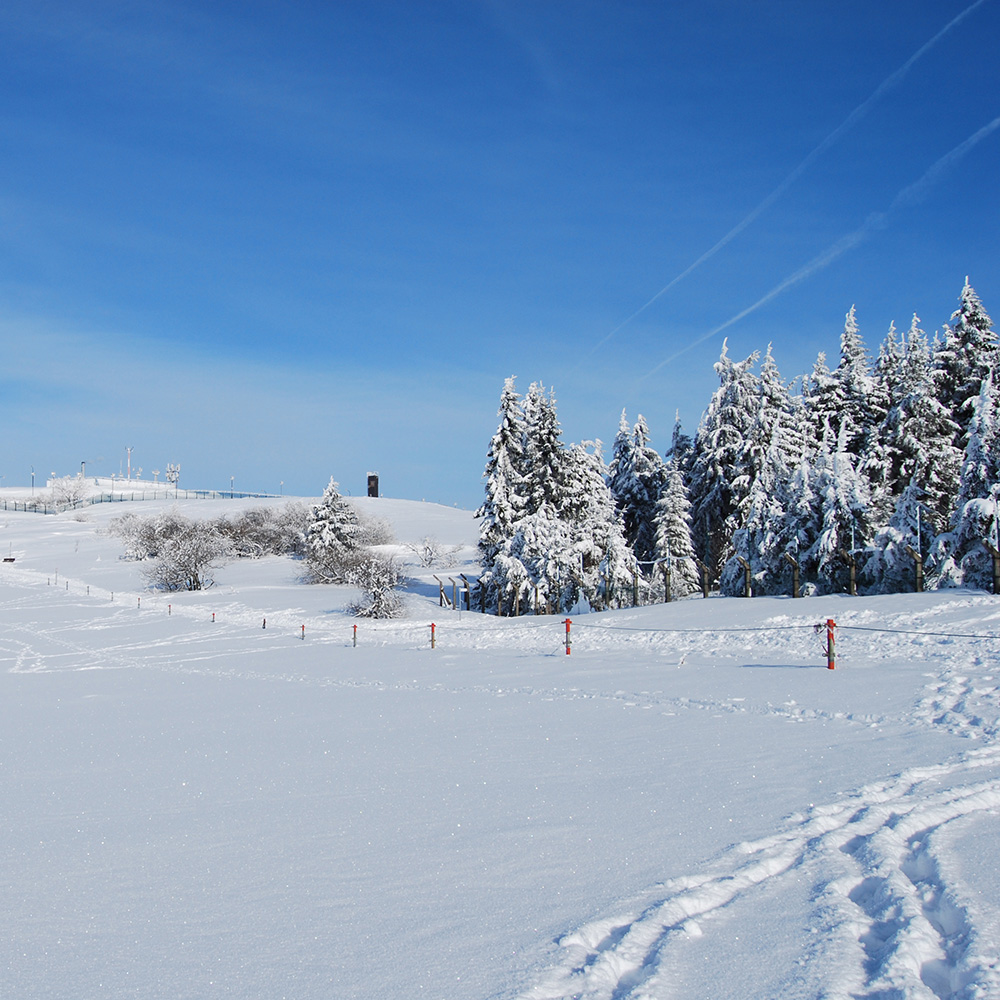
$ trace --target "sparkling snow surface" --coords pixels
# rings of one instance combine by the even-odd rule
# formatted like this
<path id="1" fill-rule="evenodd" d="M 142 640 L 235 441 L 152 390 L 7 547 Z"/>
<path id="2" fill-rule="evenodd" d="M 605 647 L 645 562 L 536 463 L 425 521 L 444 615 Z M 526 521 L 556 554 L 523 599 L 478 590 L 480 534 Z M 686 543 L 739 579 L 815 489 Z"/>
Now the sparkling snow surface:
<path id="1" fill-rule="evenodd" d="M 475 522 L 469 513 L 416 502 L 361 499 L 357 506 L 392 521 L 400 544 L 432 534 L 452 552 L 453 564 L 422 569 L 402 544 L 412 580 L 405 621 L 357 623 L 342 610 L 352 591 L 298 583 L 299 563 L 277 558 L 228 564 L 203 594 L 154 594 L 103 529 L 116 514 L 163 510 L 165 502 L 105 505 L 78 516 L 0 513 L 0 593 L 0 790 L 3 812 L 0 996 L 24 998 L 495 998 L 641 1000 L 668 998 L 983 998 L 1000 996 L 1000 640 L 914 633 L 1000 634 L 1000 601 L 964 591 L 877 598 L 704 599 L 574 618 L 570 657 L 559 617 L 508 620 L 439 608 L 436 580 L 474 571 Z M 836 671 L 826 670 L 825 638 L 808 627 L 830 617 L 841 625 Z M 178 506 L 192 517 L 234 512 L 252 501 L 192 501 Z"/>

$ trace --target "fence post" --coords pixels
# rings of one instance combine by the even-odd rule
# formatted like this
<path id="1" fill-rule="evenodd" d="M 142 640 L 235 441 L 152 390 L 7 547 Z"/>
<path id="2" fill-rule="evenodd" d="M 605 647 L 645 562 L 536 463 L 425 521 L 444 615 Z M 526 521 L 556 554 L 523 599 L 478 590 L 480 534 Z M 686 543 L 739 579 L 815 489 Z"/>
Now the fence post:
<path id="1" fill-rule="evenodd" d="M 709 598 L 709 568 L 706 564 L 696 557 L 692 557 L 696 563 L 699 569 L 701 577 L 701 586 L 703 598 Z"/>
<path id="2" fill-rule="evenodd" d="M 736 558 L 743 567 L 744 571 L 744 597 L 749 598 L 751 597 L 751 568 L 749 562 L 742 557 L 737 555 Z"/>
<path id="3" fill-rule="evenodd" d="M 570 634 L 571 630 L 571 619 L 567 618 L 564 622 L 565 628 L 565 651 L 566 655 L 571 655 L 571 638 Z"/>
<path id="4" fill-rule="evenodd" d="M 984 540 L 984 545 L 991 554 L 993 565 L 993 594 L 1000 594 L 1000 552 L 988 540 Z"/>
<path id="5" fill-rule="evenodd" d="M 826 623 L 827 627 L 827 666 L 830 671 L 835 669 L 835 631 L 836 624 L 833 619 L 828 619 Z"/>
<path id="6" fill-rule="evenodd" d="M 432 574 L 434 579 L 439 583 L 439 606 L 443 608 L 445 604 L 445 594 L 443 582 L 437 576 Z"/>
<path id="7" fill-rule="evenodd" d="M 856 563 L 852 554 L 841 548 L 840 552 L 842 557 L 849 567 L 849 592 L 851 596 L 856 596 Z"/>
<path id="8" fill-rule="evenodd" d="M 905 545 L 906 549 L 913 559 L 915 563 L 915 590 L 918 594 L 923 592 L 924 581 L 923 562 L 922 555 L 909 545 Z"/>
<path id="9" fill-rule="evenodd" d="M 786 552 L 783 557 L 788 561 L 792 568 L 792 596 L 794 600 L 800 598 L 800 594 L 799 579 L 800 569 L 798 561 L 788 553 Z"/>
<path id="10" fill-rule="evenodd" d="M 634 607 L 638 606 L 638 566 L 636 563 L 633 567 L 633 602 L 632 606 Z"/>
<path id="11" fill-rule="evenodd" d="M 671 574 L 669 564 L 670 563 L 666 562 L 663 565 L 665 603 L 670 603 L 671 599 Z"/>
<path id="12" fill-rule="evenodd" d="M 459 576 L 464 585 L 466 610 L 471 611 L 471 593 L 469 581 L 465 575 L 460 573 Z"/>

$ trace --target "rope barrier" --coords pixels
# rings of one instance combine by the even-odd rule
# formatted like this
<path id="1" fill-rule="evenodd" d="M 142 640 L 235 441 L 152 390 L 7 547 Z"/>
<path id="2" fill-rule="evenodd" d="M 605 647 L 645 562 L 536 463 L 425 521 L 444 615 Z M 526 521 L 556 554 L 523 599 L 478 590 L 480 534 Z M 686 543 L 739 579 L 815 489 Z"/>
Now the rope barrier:
<path id="1" fill-rule="evenodd" d="M 1000 636 L 971 633 L 952 633 L 899 629 L 892 629 L 862 626 L 844 625 L 838 624 L 837 628 L 844 629 L 904 635 L 918 635 L 938 637 L 953 638 L 999 639 Z"/>
<path id="2" fill-rule="evenodd" d="M 905 636 L 917 636 L 945 639 L 1000 640 L 1000 635 L 994 634 L 932 631 L 928 630 L 891 628 L 825 622 L 779 625 L 775 624 L 724 628 L 664 628 L 618 625 L 600 622 L 586 622 L 576 619 L 571 623 L 581 629 L 603 630 L 607 632 L 623 632 L 672 635 L 694 635 L 705 636 L 729 634 L 809 630 L 817 633 L 831 626 L 842 630 L 859 631 Z M 552 628 L 559 625 L 566 625 L 567 621 L 548 616 L 542 621 L 524 620 L 535 616 L 521 616 L 503 619 L 504 624 L 489 625 L 482 620 L 485 616 L 478 616 L 475 625 L 466 625 L 460 621 L 447 622 L 448 631 L 456 635 L 479 635 L 486 633 L 508 632 L 514 620 L 518 623 L 516 631 L 521 632 Z M 398 621 L 377 623 L 370 621 L 366 623 L 369 634 L 387 636 L 393 634 L 402 638 L 408 631 L 427 627 L 413 622 Z M 431 649 L 436 645 L 435 625 L 431 624 Z M 352 644 L 357 646 L 357 624 L 353 626 Z M 301 640 L 305 638 L 305 624 L 299 627 Z M 320 633 L 330 633 L 332 629 L 321 626 Z M 142 599 L 139 595 L 136 607 L 142 609 Z M 569 653 L 569 627 L 565 649 Z M 832 664 L 832 649 L 828 644 L 828 655 Z M 172 615 L 172 605 L 167 603 L 167 613 Z M 264 617 L 261 628 L 267 629 L 267 623 Z M 66 589 L 70 590 L 70 581 L 66 580 Z M 216 621 L 216 613 L 212 612 L 212 621 Z M 86 596 L 90 596 L 89 585 Z"/>
<path id="3" fill-rule="evenodd" d="M 811 624 L 776 626 L 765 626 L 730 628 L 701 628 L 697 629 L 671 628 L 650 628 L 581 623 L 574 619 L 574 625 L 581 628 L 604 629 L 610 631 L 631 631 L 635 632 L 704 634 L 711 633 L 768 632 L 786 630 L 813 629 L 825 627 L 825 624 Z"/>

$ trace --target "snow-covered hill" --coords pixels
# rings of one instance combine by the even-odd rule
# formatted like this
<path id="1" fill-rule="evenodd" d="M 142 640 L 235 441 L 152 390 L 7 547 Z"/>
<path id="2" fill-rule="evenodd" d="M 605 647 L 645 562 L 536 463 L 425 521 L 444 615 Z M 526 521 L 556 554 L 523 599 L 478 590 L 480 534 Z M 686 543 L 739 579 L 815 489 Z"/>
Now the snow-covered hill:
<path id="1" fill-rule="evenodd" d="M 0 616 L 0 789 L 4 800 L 1 996 L 79 998 L 562 998 L 1000 997 L 1000 873 L 995 859 L 1000 805 L 1000 601 L 986 594 L 959 591 L 881 598 L 695 600 L 573 619 L 570 657 L 558 617 L 503 620 L 439 607 L 437 582 L 473 569 L 476 523 L 468 512 L 406 501 L 362 499 L 359 508 L 390 521 L 412 580 L 403 621 L 357 623 L 344 613 L 348 590 L 302 585 L 296 562 L 277 558 L 228 564 L 211 590 L 192 594 L 152 594 L 104 527 L 129 504 L 53 516 L 1 512 Z M 179 506 L 191 516 L 217 516 L 260 501 L 190 501 Z M 408 545 L 431 535 L 449 564 L 421 568 Z M 812 628 L 829 617 L 838 621 L 838 669 L 826 670 L 825 638 Z"/>

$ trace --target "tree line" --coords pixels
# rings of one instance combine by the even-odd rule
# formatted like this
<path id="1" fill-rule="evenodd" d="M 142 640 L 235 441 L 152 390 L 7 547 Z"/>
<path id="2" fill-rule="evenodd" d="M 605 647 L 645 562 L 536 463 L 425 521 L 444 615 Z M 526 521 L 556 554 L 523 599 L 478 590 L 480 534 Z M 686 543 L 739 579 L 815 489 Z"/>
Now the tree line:
<path id="1" fill-rule="evenodd" d="M 624 412 L 607 465 L 598 442 L 563 445 L 553 392 L 534 382 L 521 398 L 511 377 L 500 394 L 500 424 L 489 445 L 479 543 L 483 571 L 476 591 L 482 609 L 505 615 L 537 610 L 566 611 L 583 604 L 599 609 L 689 593 L 711 580 L 726 594 L 772 594 L 789 593 L 798 579 L 807 593 L 913 591 L 918 561 L 929 586 L 989 586 L 993 579 L 989 544 L 996 545 L 1000 454 L 996 376 L 999 343 L 990 318 L 967 278 L 957 308 L 939 334 L 929 340 L 915 314 L 905 333 L 891 325 L 874 358 L 864 345 L 853 306 L 846 316 L 838 362 L 832 368 L 822 352 L 810 373 L 785 381 L 769 348 L 736 362 L 725 343 L 715 369 L 720 382 L 692 439 L 677 421 L 669 448 L 662 457 L 652 446 L 643 416 L 631 425 Z"/>

